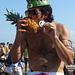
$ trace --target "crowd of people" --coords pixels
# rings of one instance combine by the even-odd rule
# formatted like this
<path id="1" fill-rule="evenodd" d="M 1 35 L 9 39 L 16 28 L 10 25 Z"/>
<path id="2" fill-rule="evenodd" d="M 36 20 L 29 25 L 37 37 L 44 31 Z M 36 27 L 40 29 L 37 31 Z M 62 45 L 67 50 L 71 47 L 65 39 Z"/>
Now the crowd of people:
<path id="1" fill-rule="evenodd" d="M 7 41 L 7 45 L 6 46 L 4 42 L 1 42 L 0 45 L 0 72 L 7 72 L 12 75 L 22 75 L 23 70 L 22 72 L 23 69 L 24 71 L 24 67 L 25 65 L 25 71 L 27 74 L 27 70 L 28 56 L 27 49 L 25 49 L 25 52 L 22 58 L 22 59 L 20 59 L 17 63 L 13 64 L 11 60 L 11 51 L 13 44 L 8 42 Z M 26 64 L 23 65 L 24 62 Z M 23 58 L 23 57 L 24 57 L 25 58 Z"/>

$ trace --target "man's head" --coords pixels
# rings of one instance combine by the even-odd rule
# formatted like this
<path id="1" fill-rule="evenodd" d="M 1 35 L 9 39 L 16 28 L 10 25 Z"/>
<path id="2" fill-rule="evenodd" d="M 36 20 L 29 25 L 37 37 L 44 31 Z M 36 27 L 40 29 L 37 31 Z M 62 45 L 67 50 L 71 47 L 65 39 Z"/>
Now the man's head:
<path id="1" fill-rule="evenodd" d="M 52 22 L 53 18 L 51 5 L 50 7 L 48 0 L 27 0 L 28 2 L 28 7 L 29 6 L 30 3 L 31 5 L 32 3 L 33 7 L 29 7 L 27 8 L 29 9 L 25 12 L 27 16 L 28 17 L 29 17 L 33 19 L 38 23 L 40 20 L 44 20 L 50 22 Z M 43 3 L 44 4 L 41 3 L 42 1 Z"/>
<path id="2" fill-rule="evenodd" d="M 1 42 L 3 43 L 0 43 L 0 47 L 3 48 L 4 47 L 5 43 Z"/>
<path id="3" fill-rule="evenodd" d="M 9 45 L 9 42 L 6 43 Z"/>
<path id="4" fill-rule="evenodd" d="M 9 49 L 12 49 L 12 45 L 14 44 L 10 43 L 9 45 Z"/>

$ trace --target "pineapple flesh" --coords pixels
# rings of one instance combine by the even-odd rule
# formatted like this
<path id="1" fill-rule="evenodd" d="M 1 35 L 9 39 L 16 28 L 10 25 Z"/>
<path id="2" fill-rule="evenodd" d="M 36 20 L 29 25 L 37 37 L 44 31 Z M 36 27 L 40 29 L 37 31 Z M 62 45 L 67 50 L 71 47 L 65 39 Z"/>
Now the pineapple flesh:
<path id="1" fill-rule="evenodd" d="M 39 28 L 39 25 L 33 20 L 29 18 L 25 17 L 24 19 L 28 22 L 25 24 L 28 24 L 27 28 L 26 26 L 25 29 L 27 30 L 31 33 L 36 33 L 38 28 Z"/>

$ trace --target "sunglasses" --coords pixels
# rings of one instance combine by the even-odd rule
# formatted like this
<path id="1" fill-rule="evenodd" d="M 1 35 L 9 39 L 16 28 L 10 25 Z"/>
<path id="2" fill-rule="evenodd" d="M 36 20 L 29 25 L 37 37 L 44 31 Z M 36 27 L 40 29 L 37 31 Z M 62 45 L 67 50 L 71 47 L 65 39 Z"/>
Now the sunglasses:
<path id="1" fill-rule="evenodd" d="M 26 17 L 32 16 L 30 17 L 35 18 L 36 18 L 39 13 L 38 13 L 36 9 L 32 9 L 34 10 L 29 10 L 25 11 L 25 13 Z"/>

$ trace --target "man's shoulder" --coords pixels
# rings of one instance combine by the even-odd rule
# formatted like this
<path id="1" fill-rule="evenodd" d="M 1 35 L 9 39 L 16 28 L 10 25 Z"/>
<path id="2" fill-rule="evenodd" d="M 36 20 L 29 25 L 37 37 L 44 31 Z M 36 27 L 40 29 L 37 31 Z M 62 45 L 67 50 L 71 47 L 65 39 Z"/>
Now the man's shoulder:
<path id="1" fill-rule="evenodd" d="M 62 35 L 63 38 L 65 35 L 67 37 L 66 35 L 69 35 L 69 31 L 65 24 L 60 23 L 53 21 L 55 22 L 51 22 L 54 23 L 56 25 L 56 29 L 59 34 Z M 63 35 L 64 35 L 64 36 L 63 36 Z"/>
<path id="2" fill-rule="evenodd" d="M 59 25 L 64 26 L 64 24 L 54 21 L 50 22 L 56 25 Z"/>
<path id="3" fill-rule="evenodd" d="M 60 29 L 59 28 L 63 30 L 63 29 L 67 29 L 66 25 L 55 21 L 53 21 L 52 24 L 53 24 L 57 27 L 56 28 Z"/>

